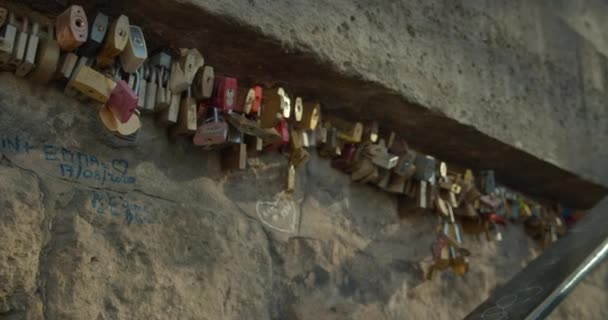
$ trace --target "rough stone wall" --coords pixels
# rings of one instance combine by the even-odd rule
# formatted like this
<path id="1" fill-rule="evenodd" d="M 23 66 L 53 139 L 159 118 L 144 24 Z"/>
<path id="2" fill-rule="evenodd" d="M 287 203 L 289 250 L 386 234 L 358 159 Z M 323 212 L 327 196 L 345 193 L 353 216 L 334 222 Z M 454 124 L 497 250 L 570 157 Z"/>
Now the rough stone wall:
<path id="1" fill-rule="evenodd" d="M 230 2 L 189 0 L 194 4 L 218 15 L 224 15 L 257 28 L 262 32 L 283 42 L 286 46 L 313 53 L 342 72 L 384 85 L 418 104 L 446 115 L 546 161 L 600 183 L 608 184 L 608 170 L 604 164 L 608 156 L 605 142 L 608 137 L 608 109 L 606 105 L 606 44 L 602 32 L 608 12 L 606 4 L 598 0 L 576 1 L 405 1 L 350 1 L 346 0 L 302 1 L 243 0 Z M 580 160 L 580 154 L 588 155 L 585 161 Z"/>
<path id="2" fill-rule="evenodd" d="M 219 171 L 218 154 L 194 148 L 186 141 L 169 141 L 165 133 L 146 121 L 137 146 L 128 146 L 103 133 L 96 118 L 97 106 L 65 98 L 58 87 L 40 88 L 6 73 L 0 75 L 0 253 L 0 319 L 404 319 L 460 319 L 479 304 L 498 285 L 505 282 L 539 252 L 518 225 L 503 230 L 504 242 L 490 242 L 466 236 L 467 247 L 474 253 L 469 274 L 461 278 L 450 273 L 438 274 L 430 281 L 422 281 L 422 273 L 430 264 L 430 247 L 438 220 L 435 216 L 411 212 L 410 217 L 402 220 L 397 215 L 397 199 L 368 186 L 352 185 L 348 177 L 332 169 L 325 160 L 315 158 L 298 172 L 297 192 L 292 196 L 281 195 L 287 161 L 277 154 L 255 157 L 249 170 L 226 175 Z M 584 288 L 583 297 L 592 292 L 597 299 L 585 299 L 585 307 L 598 312 L 590 315 L 579 303 L 566 305 L 557 319 L 576 319 L 567 315 L 585 315 L 584 319 L 603 319 L 605 292 L 598 283 Z"/>

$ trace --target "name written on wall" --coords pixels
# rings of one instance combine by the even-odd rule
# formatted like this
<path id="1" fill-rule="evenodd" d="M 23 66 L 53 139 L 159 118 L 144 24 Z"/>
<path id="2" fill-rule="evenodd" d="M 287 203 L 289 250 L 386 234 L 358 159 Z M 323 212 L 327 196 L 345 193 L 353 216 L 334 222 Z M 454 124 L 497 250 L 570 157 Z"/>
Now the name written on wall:
<path id="1" fill-rule="evenodd" d="M 56 169 L 59 176 L 66 178 L 76 180 L 82 180 L 97 183 L 101 185 L 112 184 L 133 185 L 136 181 L 136 177 L 128 175 L 129 165 L 129 161 L 122 159 L 113 159 L 106 161 L 97 157 L 96 155 L 71 149 L 67 147 L 48 143 L 40 146 L 36 146 L 17 135 L 10 137 L 0 136 L 0 152 L 4 152 L 18 154 L 23 154 L 27 156 L 41 156 L 42 160 L 52 164 Z M 35 150 L 41 152 L 31 152 Z"/>
<path id="2" fill-rule="evenodd" d="M 137 224 L 155 224 L 157 220 L 152 209 L 134 199 L 129 198 L 129 197 L 105 191 L 92 191 L 90 204 L 92 209 L 96 212 L 98 216 L 118 218 L 123 218 L 126 225 Z"/>

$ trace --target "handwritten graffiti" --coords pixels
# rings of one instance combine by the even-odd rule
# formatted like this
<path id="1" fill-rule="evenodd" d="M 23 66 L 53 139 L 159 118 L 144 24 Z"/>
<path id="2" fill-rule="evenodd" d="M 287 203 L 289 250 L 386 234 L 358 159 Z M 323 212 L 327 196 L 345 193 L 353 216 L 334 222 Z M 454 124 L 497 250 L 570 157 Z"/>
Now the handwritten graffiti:
<path id="1" fill-rule="evenodd" d="M 129 166 L 129 161 L 122 159 L 112 159 L 108 161 L 103 161 L 96 156 L 89 153 L 73 150 L 64 146 L 57 146 L 53 144 L 46 144 L 40 147 L 36 147 L 18 135 L 13 137 L 4 137 L 0 136 L 0 151 L 8 153 L 23 154 L 27 156 L 31 156 L 40 154 L 43 160 L 55 166 L 58 174 L 62 177 L 75 180 L 82 180 L 97 183 L 102 186 L 108 184 L 114 184 L 131 185 L 136 183 L 136 178 L 128 174 Z M 31 153 L 32 150 L 40 150 L 40 153 Z"/>
<path id="2" fill-rule="evenodd" d="M 543 292 L 543 288 L 539 286 L 528 286 L 525 288 L 521 289 L 515 293 L 503 296 L 496 301 L 496 303 L 487 309 L 481 314 L 480 319 L 487 320 L 504 320 L 509 319 L 509 314 L 508 310 L 516 306 L 523 306 L 533 298 Z"/>
<path id="3" fill-rule="evenodd" d="M 292 200 L 280 197 L 272 202 L 264 202 L 258 201 L 256 205 L 256 209 L 258 216 L 264 224 L 273 229 L 281 232 L 292 233 L 296 231 L 297 213 L 295 206 Z"/>
<path id="4" fill-rule="evenodd" d="M 130 225 L 135 224 L 139 225 L 146 224 L 154 224 L 157 220 L 152 211 L 144 205 L 127 197 L 109 192 L 105 192 L 93 191 L 90 203 L 92 209 L 100 216 L 107 216 L 118 218 L 123 218 L 126 225 Z"/>

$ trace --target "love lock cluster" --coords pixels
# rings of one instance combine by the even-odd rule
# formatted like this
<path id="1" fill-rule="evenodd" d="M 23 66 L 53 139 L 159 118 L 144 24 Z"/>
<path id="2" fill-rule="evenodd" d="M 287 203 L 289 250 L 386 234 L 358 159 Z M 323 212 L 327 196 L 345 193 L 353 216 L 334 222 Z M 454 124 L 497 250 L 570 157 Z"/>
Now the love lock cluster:
<path id="1" fill-rule="evenodd" d="M 441 219 L 436 241 L 432 247 L 434 263 L 429 272 L 428 277 L 436 270 L 451 269 L 459 275 L 466 273 L 470 254 L 463 246 L 463 233 L 503 239 L 497 226 L 506 226 L 507 221 L 524 222 L 527 233 L 546 246 L 566 231 L 565 218 L 569 223 L 581 217 L 581 212 L 564 209 L 553 203 L 536 201 L 496 184 L 493 170 L 480 171 L 476 179 L 471 170 L 450 170 L 446 163 L 411 149 L 404 139 L 391 132 L 382 133 L 377 123 L 350 122 L 326 115 L 321 120 L 321 104 L 314 102 L 304 102 L 300 97 L 292 98 L 283 88 L 239 87 L 237 78 L 216 76 L 212 66 L 206 64 L 203 56 L 197 49 L 178 49 L 160 48 L 149 53 L 143 30 L 123 15 L 113 19 L 102 13 L 88 16 L 81 6 L 73 5 L 57 17 L 55 23 L 42 26 L 29 18 L 0 7 L 0 65 L 3 69 L 45 85 L 53 80 L 65 83 L 65 94 L 83 100 L 92 100 L 99 103 L 98 117 L 104 128 L 118 138 L 136 143 L 142 127 L 141 116 L 155 117 L 157 126 L 166 128 L 172 137 L 187 137 L 195 146 L 221 150 L 223 168 L 227 170 L 242 170 L 246 168 L 248 151 L 257 152 L 279 150 L 289 157 L 286 191 L 291 192 L 295 187 L 296 168 L 305 164 L 309 158 L 308 148 L 316 147 L 321 157 L 330 158 L 332 166 L 349 174 L 353 181 L 375 185 L 385 191 L 415 200 L 417 206 L 429 212 L 436 212 Z"/>

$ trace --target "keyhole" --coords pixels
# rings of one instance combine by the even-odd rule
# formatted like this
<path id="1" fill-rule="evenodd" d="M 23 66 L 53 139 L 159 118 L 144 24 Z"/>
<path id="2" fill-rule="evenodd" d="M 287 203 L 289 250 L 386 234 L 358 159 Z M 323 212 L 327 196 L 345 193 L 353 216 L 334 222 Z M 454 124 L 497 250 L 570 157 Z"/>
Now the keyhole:
<path id="1" fill-rule="evenodd" d="M 80 19 L 78 19 L 75 21 L 75 25 L 79 28 L 82 28 L 84 25 L 84 21 Z"/>

